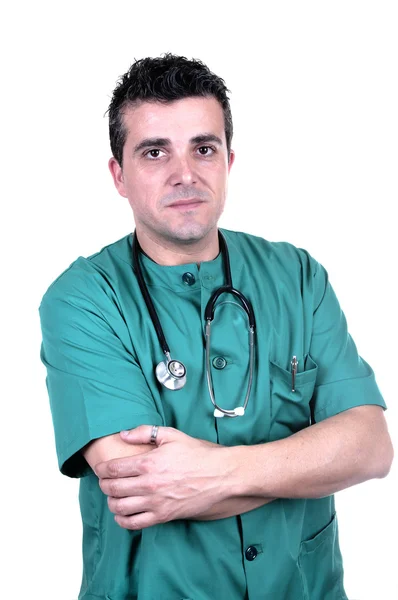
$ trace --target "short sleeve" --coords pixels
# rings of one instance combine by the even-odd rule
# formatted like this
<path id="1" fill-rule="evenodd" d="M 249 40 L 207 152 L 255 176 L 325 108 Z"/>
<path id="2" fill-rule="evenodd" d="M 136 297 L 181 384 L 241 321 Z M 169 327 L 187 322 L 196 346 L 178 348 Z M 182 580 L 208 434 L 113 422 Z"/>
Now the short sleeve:
<path id="1" fill-rule="evenodd" d="M 75 268 L 66 272 L 50 286 L 43 298 L 39 310 L 42 332 L 41 359 L 47 370 L 46 382 L 53 422 L 58 463 L 61 473 L 71 477 L 81 477 L 89 474 L 91 469 L 80 450 L 92 440 L 143 424 L 163 424 L 149 388 L 138 363 L 129 347 L 126 326 L 110 287 L 100 273 L 83 269 Z"/>
<path id="2" fill-rule="evenodd" d="M 315 262 L 314 276 L 314 307 L 312 335 L 310 349 L 310 355 L 318 366 L 316 385 L 313 400 L 313 405 L 315 421 L 319 421 L 356 406 L 370 404 L 378 405 L 386 409 L 386 405 L 376 382 L 374 372 L 368 363 L 359 356 L 356 346 L 348 330 L 345 316 L 341 309 L 337 298 L 329 281 L 327 272 L 320 264 Z"/>

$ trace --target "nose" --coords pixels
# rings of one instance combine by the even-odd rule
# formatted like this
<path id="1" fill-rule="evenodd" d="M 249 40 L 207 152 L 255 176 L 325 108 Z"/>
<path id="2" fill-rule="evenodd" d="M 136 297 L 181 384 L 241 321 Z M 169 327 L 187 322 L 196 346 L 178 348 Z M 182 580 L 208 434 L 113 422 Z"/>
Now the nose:
<path id="1" fill-rule="evenodd" d="M 171 165 L 170 184 L 174 186 L 181 185 L 191 185 L 196 183 L 198 178 L 195 170 L 194 159 L 188 156 L 176 156 L 173 161 Z"/>

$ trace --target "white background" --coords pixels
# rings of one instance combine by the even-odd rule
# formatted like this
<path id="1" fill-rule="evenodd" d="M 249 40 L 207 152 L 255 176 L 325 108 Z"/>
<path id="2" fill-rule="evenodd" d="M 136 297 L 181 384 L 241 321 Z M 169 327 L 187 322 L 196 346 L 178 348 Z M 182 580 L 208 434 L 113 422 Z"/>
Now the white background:
<path id="1" fill-rule="evenodd" d="M 105 113 L 116 80 L 135 59 L 168 51 L 205 61 L 229 86 L 235 129 L 233 144 L 237 157 L 230 176 L 229 201 L 220 225 L 253 233 L 274 240 L 286 240 L 305 248 L 327 268 L 360 352 L 372 366 L 389 408 L 386 414 L 393 439 L 397 441 L 397 216 L 397 105 L 398 20 L 395 1 L 242 2 L 231 9 L 231 2 L 81 2 L 12 2 L 1 15 L 1 127 L 2 361 L 2 566 L 1 597 L 5 600 L 36 598 L 43 600 L 76 600 L 81 579 L 81 529 L 78 505 L 78 482 L 58 474 L 44 368 L 38 359 L 41 338 L 37 311 L 41 297 L 52 280 L 81 254 L 87 256 L 132 231 L 132 214 L 126 200 L 117 195 L 106 166 L 110 153 Z M 396 501 L 397 469 L 395 465 L 387 479 L 371 481 L 337 494 L 341 545 L 345 563 L 345 583 L 350 600 L 392 600 L 398 598 L 396 569 L 397 539 Z"/>

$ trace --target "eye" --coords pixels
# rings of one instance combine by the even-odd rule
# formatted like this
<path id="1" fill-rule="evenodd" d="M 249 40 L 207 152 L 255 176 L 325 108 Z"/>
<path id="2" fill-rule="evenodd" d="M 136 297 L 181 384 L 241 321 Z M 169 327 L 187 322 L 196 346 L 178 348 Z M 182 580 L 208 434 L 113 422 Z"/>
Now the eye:
<path id="1" fill-rule="evenodd" d="M 149 160 L 154 160 L 158 158 L 159 158 L 159 153 L 163 151 L 162 150 L 158 148 L 154 148 L 144 153 L 144 155 L 145 157 L 151 159 Z"/>
<path id="2" fill-rule="evenodd" d="M 200 151 L 201 156 L 210 156 L 215 153 L 215 148 L 211 146 L 202 146 L 197 149 Z"/>

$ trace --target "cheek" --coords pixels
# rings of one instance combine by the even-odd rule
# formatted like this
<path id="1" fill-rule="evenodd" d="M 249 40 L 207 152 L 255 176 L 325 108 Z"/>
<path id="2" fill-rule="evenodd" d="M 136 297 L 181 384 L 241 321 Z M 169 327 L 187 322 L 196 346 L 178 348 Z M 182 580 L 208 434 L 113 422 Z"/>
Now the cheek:
<path id="1" fill-rule="evenodd" d="M 160 201 L 165 192 L 157 177 L 147 174 L 137 174 L 129 183 L 129 193 L 130 203 L 133 209 L 143 214 L 150 214 L 156 212 L 160 205 Z"/>
<path id="2" fill-rule="evenodd" d="M 141 197 L 150 196 L 159 188 L 159 177 L 157 177 L 155 173 L 151 172 L 141 169 L 143 170 L 136 170 L 134 174 L 129 176 L 128 184 L 129 190 L 132 196 L 137 196 Z"/>
<path id="3" fill-rule="evenodd" d="M 219 173 L 216 179 L 215 184 L 220 194 L 220 195 L 224 196 L 227 190 L 228 182 L 228 178 L 226 170 L 225 172 Z"/>

